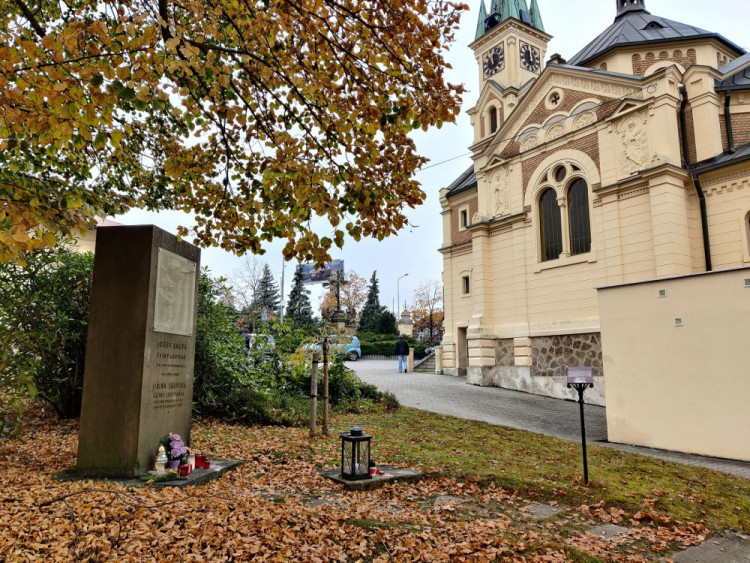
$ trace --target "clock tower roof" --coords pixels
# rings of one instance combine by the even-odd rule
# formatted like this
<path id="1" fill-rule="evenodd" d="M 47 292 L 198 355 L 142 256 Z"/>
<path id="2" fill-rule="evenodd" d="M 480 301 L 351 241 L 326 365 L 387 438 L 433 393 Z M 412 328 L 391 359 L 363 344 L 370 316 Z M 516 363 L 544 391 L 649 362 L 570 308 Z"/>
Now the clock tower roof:
<path id="1" fill-rule="evenodd" d="M 480 0 L 479 14 L 475 39 L 479 39 L 481 37 L 491 29 L 505 21 L 510 19 L 514 19 L 537 30 L 544 32 L 541 14 L 536 0 L 531 0 L 531 8 L 528 7 L 527 0 L 491 0 L 490 9 L 490 14 L 486 13 L 484 0 Z"/>

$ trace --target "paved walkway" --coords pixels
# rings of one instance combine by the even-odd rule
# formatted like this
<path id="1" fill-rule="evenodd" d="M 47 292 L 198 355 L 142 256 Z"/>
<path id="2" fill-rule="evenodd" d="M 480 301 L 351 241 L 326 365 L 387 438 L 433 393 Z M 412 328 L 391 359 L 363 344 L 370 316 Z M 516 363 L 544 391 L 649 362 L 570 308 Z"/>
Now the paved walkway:
<path id="1" fill-rule="evenodd" d="M 396 362 L 388 360 L 361 360 L 347 363 L 365 382 L 375 385 L 379 390 L 392 392 L 403 405 L 442 414 L 507 426 L 573 441 L 580 441 L 580 419 L 578 403 L 497 388 L 468 385 L 464 377 L 415 373 L 398 374 Z M 670 452 L 607 442 L 606 411 L 604 407 L 585 405 L 585 413 L 587 442 L 675 462 L 701 467 L 750 478 L 750 463 Z"/>

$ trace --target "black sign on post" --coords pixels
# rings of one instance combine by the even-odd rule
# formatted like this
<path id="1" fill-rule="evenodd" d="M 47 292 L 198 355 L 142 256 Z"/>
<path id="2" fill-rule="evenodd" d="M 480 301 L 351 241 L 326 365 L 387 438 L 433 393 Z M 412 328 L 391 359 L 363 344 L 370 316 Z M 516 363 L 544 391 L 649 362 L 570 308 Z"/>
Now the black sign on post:
<path id="1" fill-rule="evenodd" d="M 588 475 L 587 458 L 585 428 L 583 391 L 589 387 L 594 388 L 592 367 L 568 367 L 567 380 L 567 387 L 576 389 L 579 399 L 581 426 L 582 447 L 584 474 L 584 484 L 588 484 Z"/>

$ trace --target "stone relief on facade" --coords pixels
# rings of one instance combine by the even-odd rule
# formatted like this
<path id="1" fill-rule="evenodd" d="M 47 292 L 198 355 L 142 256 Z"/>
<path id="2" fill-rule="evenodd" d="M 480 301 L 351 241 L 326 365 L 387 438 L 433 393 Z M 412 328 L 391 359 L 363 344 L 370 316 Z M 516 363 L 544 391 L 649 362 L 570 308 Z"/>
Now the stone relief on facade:
<path id="1" fill-rule="evenodd" d="M 558 123 L 549 129 L 547 132 L 545 140 L 550 141 L 557 139 L 561 137 L 565 134 L 565 127 L 562 123 Z"/>
<path id="2" fill-rule="evenodd" d="M 632 175 L 643 169 L 649 161 L 648 137 L 646 129 L 647 117 L 645 112 L 639 114 L 633 115 L 616 124 L 615 130 L 622 140 L 622 146 L 619 156 L 619 161 L 621 173 L 625 175 Z"/>
<path id="3" fill-rule="evenodd" d="M 507 167 L 503 167 L 493 172 L 490 177 L 490 184 L 493 196 L 493 210 L 495 216 L 502 216 L 510 213 L 509 178 Z"/>
<path id="4" fill-rule="evenodd" d="M 520 152 L 524 152 L 533 148 L 538 145 L 538 139 L 536 135 L 530 135 L 523 141 L 520 147 Z"/>
<path id="5" fill-rule="evenodd" d="M 596 121 L 596 113 L 589 111 L 582 113 L 575 118 L 573 126 L 574 129 L 579 129 L 588 126 Z"/>

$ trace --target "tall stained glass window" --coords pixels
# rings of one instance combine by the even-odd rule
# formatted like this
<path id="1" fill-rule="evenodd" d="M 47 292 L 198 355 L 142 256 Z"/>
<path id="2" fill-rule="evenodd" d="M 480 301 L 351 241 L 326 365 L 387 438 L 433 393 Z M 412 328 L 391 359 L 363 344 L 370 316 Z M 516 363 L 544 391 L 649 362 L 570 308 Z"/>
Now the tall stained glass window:
<path id="1" fill-rule="evenodd" d="M 587 253 L 591 250 L 591 241 L 590 222 L 588 200 L 588 187 L 585 181 L 579 178 L 575 180 L 568 190 L 568 207 L 570 246 L 571 255 Z"/>
<path id="2" fill-rule="evenodd" d="M 562 251 L 562 236 L 560 208 L 557 202 L 557 196 L 554 189 L 550 188 L 543 192 L 540 199 L 540 219 L 542 260 L 544 261 L 557 259 Z"/>

